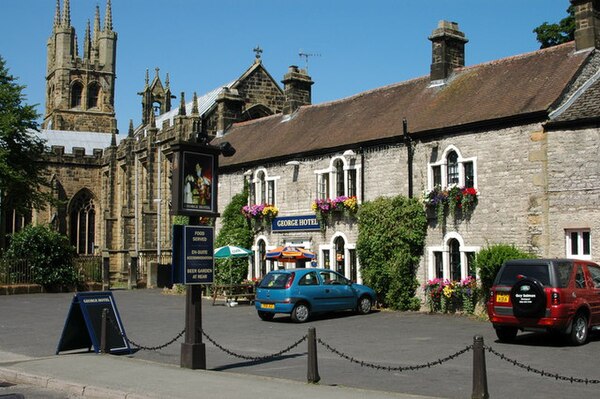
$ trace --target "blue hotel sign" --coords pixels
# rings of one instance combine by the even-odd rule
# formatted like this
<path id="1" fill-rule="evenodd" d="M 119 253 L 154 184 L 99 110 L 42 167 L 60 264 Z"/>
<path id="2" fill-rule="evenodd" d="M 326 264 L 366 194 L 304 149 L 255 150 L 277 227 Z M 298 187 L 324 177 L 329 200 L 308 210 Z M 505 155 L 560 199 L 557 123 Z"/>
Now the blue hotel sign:
<path id="1" fill-rule="evenodd" d="M 271 228 L 273 232 L 302 231 L 317 231 L 321 229 L 320 223 L 317 219 L 316 215 L 302 215 L 300 216 L 277 217 L 272 220 Z"/>

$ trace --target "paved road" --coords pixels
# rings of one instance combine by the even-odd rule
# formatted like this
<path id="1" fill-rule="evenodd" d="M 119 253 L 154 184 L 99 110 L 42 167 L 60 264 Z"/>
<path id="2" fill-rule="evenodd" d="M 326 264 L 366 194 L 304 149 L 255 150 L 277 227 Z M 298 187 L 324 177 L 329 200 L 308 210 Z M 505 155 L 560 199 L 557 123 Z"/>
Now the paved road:
<path id="1" fill-rule="evenodd" d="M 293 324 L 288 317 L 278 317 L 272 322 L 263 322 L 256 315 L 254 308 L 246 305 L 230 308 L 223 305 L 211 306 L 209 301 L 204 301 L 203 308 L 203 330 L 220 345 L 233 352 L 246 356 L 263 356 L 280 351 L 305 335 L 309 327 L 315 327 L 319 339 L 350 357 L 377 365 L 394 367 L 424 364 L 446 357 L 472 344 L 474 335 L 483 335 L 485 344 L 513 359 L 544 371 L 582 378 L 599 379 L 600 373 L 596 366 L 600 340 L 594 336 L 588 345 L 581 347 L 567 347 L 559 340 L 535 334 L 525 334 L 513 345 L 497 344 L 494 332 L 488 322 L 458 316 L 382 311 L 359 317 L 345 313 L 316 318 L 305 324 Z M 470 398 L 472 389 L 472 351 L 439 366 L 404 372 L 377 370 L 349 362 L 322 345 L 318 345 L 320 383 L 452 398 Z M 54 356 L 73 294 L 34 294 L 0 297 L 0 350 L 35 357 Z M 183 330 L 185 298 L 181 296 L 162 295 L 160 290 L 113 291 L 129 339 L 142 346 L 159 346 L 179 334 Z M 598 396 L 600 386 L 564 382 L 525 371 L 487 352 L 486 357 L 490 398 L 509 397 L 552 398 Z M 249 361 L 229 355 L 205 340 L 207 351 L 207 365 L 209 369 L 306 381 L 307 367 L 306 342 L 274 361 L 264 362 Z M 179 365 L 181 339 L 174 344 L 158 351 L 139 350 L 131 357 Z"/>

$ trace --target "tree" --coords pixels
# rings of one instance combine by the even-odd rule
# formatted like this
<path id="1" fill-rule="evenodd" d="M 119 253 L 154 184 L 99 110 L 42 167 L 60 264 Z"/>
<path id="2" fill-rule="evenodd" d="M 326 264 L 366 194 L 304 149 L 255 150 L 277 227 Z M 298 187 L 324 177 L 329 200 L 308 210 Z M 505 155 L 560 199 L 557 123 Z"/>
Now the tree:
<path id="1" fill-rule="evenodd" d="M 384 306 L 400 310 L 418 310 L 420 306 L 420 301 L 415 295 L 419 284 L 416 277 L 419 262 L 424 250 L 425 241 L 427 233 L 427 221 L 425 212 L 421 203 L 418 199 L 398 196 L 393 198 L 380 198 L 362 204 L 358 211 L 359 233 L 357 243 L 357 251 L 360 259 L 362 276 L 366 284 L 372 287 L 377 293 L 378 299 Z"/>
<path id="2" fill-rule="evenodd" d="M 39 116 L 32 105 L 23 104 L 25 100 L 23 92 L 24 86 L 16 84 L 16 78 L 11 75 L 5 65 L 5 61 L 0 55 L 0 206 L 3 212 L 8 209 L 14 210 L 23 215 L 34 209 L 42 209 L 51 199 L 50 193 L 41 191 L 41 187 L 48 187 L 43 164 L 39 162 L 45 151 L 44 141 L 32 132 L 38 128 L 36 120 Z"/>
<path id="3" fill-rule="evenodd" d="M 534 29 L 533 32 L 536 33 L 536 39 L 541 44 L 540 48 L 546 48 L 574 40 L 575 24 L 575 8 L 571 5 L 567 10 L 568 16 L 564 18 L 557 24 L 550 24 L 546 22 Z"/>
<path id="4" fill-rule="evenodd" d="M 234 196 L 229 204 L 224 210 L 222 216 L 222 226 L 215 241 L 215 248 L 220 246 L 231 245 L 249 248 L 252 244 L 253 235 L 247 220 L 241 212 L 242 206 L 247 205 L 248 197 L 248 190 L 246 185 L 244 191 Z M 229 284 L 231 280 L 235 284 L 239 284 L 247 275 L 248 257 L 240 258 L 222 259 L 215 262 L 215 282 L 218 284 Z"/>

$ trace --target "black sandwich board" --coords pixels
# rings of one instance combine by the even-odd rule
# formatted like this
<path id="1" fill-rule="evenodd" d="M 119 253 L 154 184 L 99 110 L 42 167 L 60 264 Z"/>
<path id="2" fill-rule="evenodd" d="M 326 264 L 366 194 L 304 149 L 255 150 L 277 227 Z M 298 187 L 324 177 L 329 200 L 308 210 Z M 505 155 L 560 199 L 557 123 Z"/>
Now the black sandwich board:
<path id="1" fill-rule="evenodd" d="M 67 351 L 85 348 L 89 350 L 93 347 L 96 353 L 100 353 L 100 345 L 103 308 L 108 310 L 106 349 L 107 353 L 132 353 L 113 296 L 111 292 L 81 292 L 74 295 L 71 305 L 56 352 Z"/>

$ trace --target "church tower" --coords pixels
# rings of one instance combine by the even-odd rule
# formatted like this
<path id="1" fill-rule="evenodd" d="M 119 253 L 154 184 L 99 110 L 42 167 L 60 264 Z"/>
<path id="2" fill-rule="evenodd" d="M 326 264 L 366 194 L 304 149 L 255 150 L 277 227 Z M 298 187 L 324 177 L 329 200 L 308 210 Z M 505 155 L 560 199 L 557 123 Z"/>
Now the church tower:
<path id="1" fill-rule="evenodd" d="M 92 33 L 88 19 L 83 44 L 83 55 L 79 55 L 77 38 L 75 30 L 71 25 L 70 14 L 70 0 L 64 0 L 61 10 L 60 0 L 57 1 L 52 32 L 47 44 L 46 108 L 42 128 L 57 130 L 116 133 L 117 129 L 114 106 L 117 33 L 113 31 L 111 1 L 107 0 L 103 27 L 100 18 L 100 10 L 97 5 Z"/>

